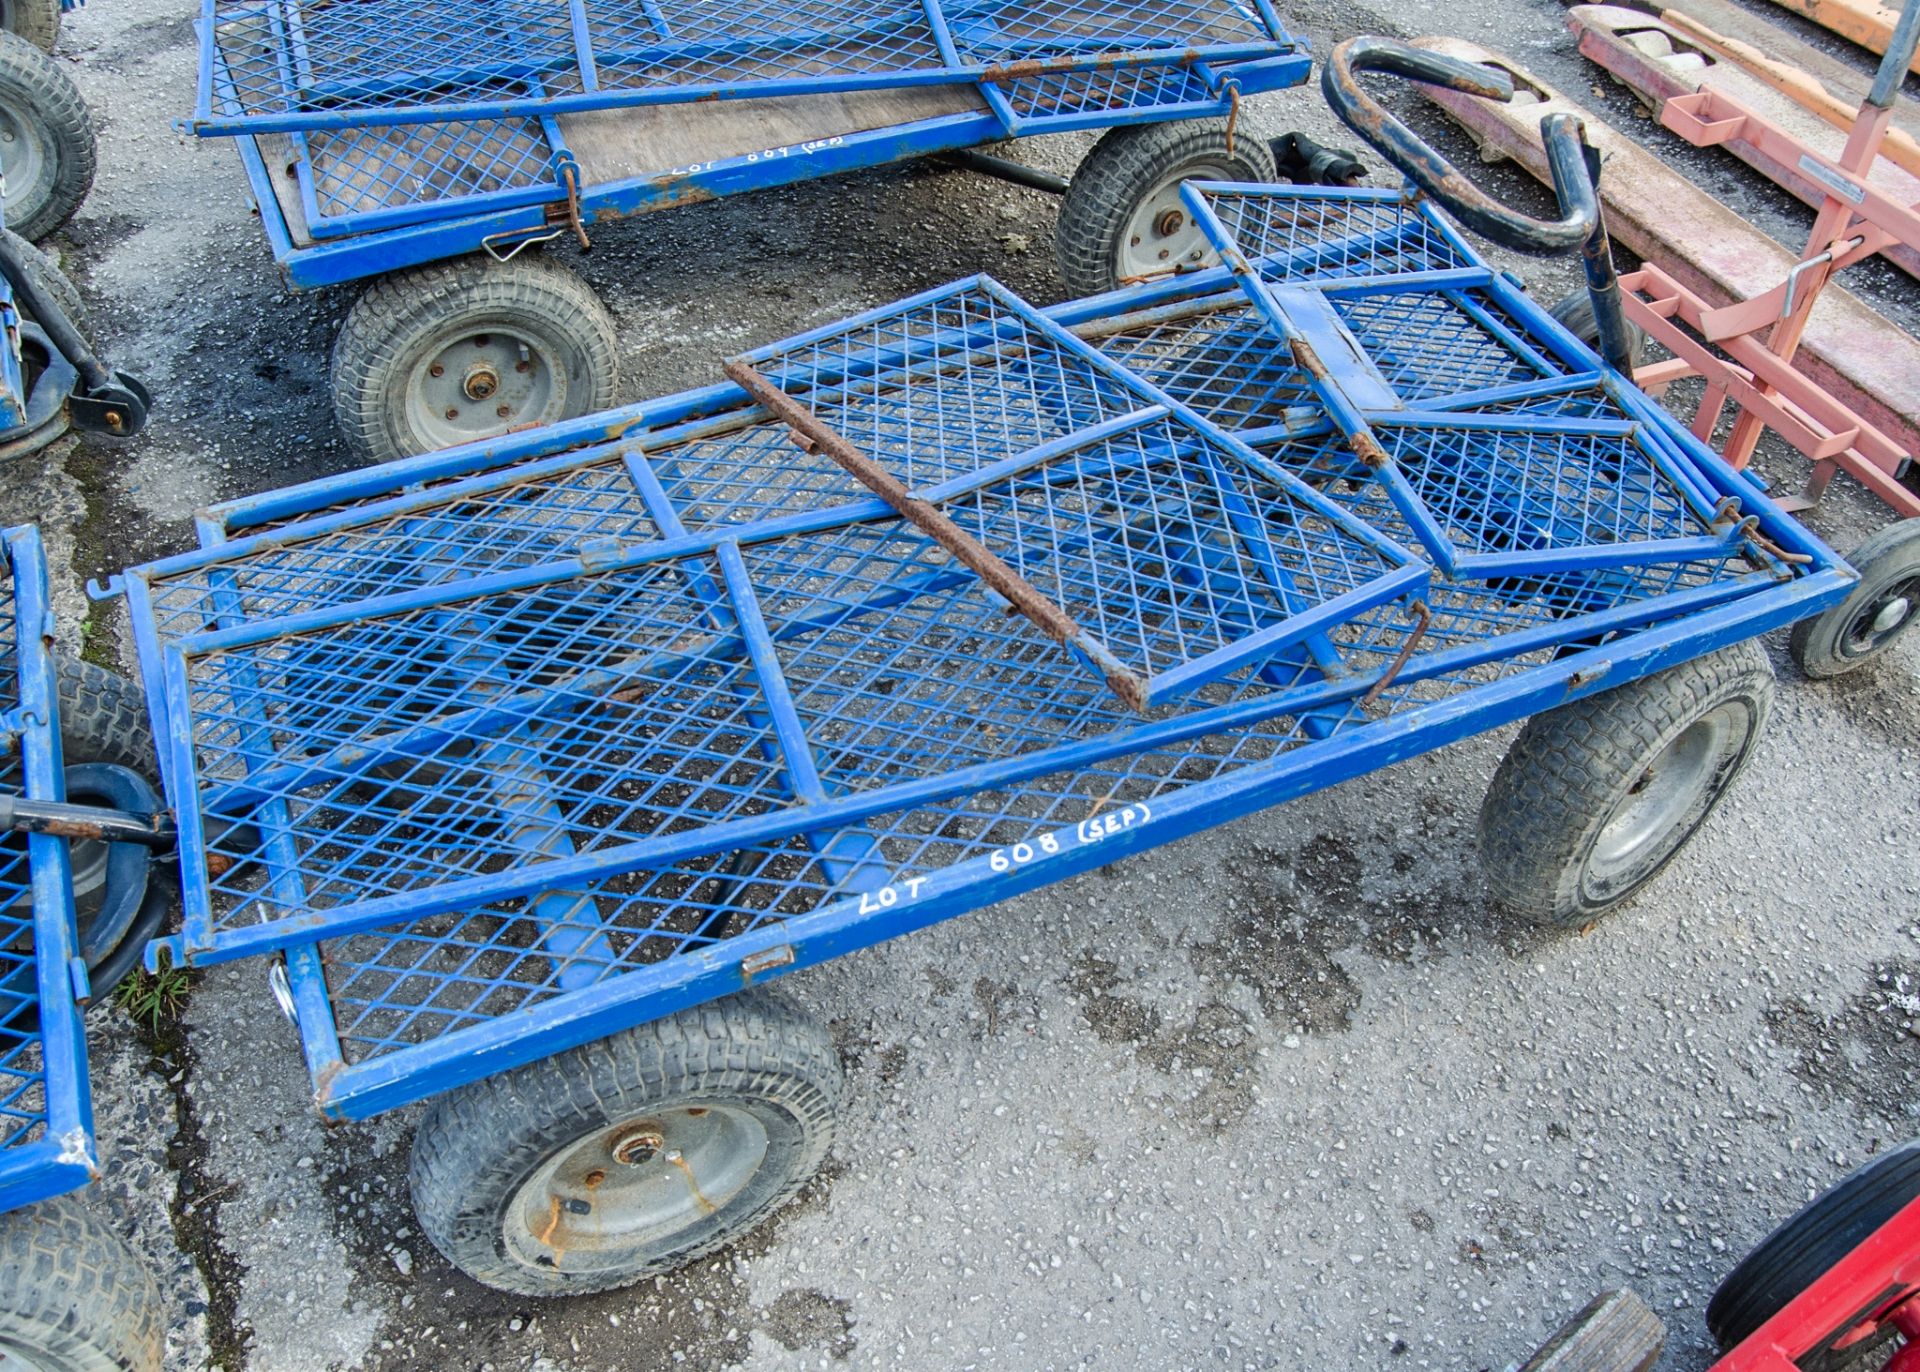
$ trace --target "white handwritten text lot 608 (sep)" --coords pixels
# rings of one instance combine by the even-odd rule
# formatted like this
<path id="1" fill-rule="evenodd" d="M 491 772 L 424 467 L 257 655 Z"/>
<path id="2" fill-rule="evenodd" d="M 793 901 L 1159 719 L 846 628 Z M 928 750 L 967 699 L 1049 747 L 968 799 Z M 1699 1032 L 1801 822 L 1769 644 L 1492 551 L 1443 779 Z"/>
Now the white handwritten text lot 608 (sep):
<path id="1" fill-rule="evenodd" d="M 996 849 L 988 857 L 989 868 L 997 874 L 1010 871 L 1042 859 L 1107 839 L 1148 823 L 1152 817 L 1150 807 L 1142 801 L 1080 821 L 1071 833 L 1063 837 L 1065 831 L 1042 834 L 1031 840 Z M 917 900 L 928 877 L 914 876 L 859 895 L 860 914 L 878 913 Z"/>

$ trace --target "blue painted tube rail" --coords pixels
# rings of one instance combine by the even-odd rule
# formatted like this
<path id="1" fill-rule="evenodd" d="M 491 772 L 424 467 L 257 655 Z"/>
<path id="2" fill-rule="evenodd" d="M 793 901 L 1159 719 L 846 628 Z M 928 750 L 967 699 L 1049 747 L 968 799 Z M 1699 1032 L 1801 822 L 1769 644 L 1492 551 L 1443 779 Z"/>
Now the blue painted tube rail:
<path id="1" fill-rule="evenodd" d="M 75 930 L 67 840 L 46 835 L 0 835 L 0 1214 L 75 1189 L 98 1171 L 80 1000 L 89 992 Z M 0 788 L 38 800 L 65 800 L 60 748 L 57 694 L 50 652 L 52 624 L 44 553 L 37 529 L 22 527 L 3 531 L 7 583 L 0 605 L 0 731 L 7 735 Z"/>

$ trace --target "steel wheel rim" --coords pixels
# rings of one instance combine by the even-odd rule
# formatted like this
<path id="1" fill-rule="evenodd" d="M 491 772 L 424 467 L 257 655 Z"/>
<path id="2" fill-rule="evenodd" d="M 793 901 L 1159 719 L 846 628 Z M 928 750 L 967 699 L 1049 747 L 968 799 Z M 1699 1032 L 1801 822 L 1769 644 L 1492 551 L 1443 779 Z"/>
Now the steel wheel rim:
<path id="1" fill-rule="evenodd" d="M 13 206 L 39 198 L 44 182 L 50 178 L 51 164 L 36 123 L 10 100 L 0 100 L 0 171 L 4 171 L 7 192 L 0 199 L 9 219 L 16 217 Z"/>
<path id="2" fill-rule="evenodd" d="M 422 350 L 407 378 L 404 410 L 408 426 L 433 449 L 495 436 L 516 426 L 549 422 L 564 417 L 572 380 L 562 362 L 567 350 L 557 341 L 524 326 L 469 321 L 439 331 Z"/>
<path id="3" fill-rule="evenodd" d="M 596 1129 L 556 1151 L 515 1192 L 506 1209 L 504 1236 L 509 1253 L 524 1263 L 570 1271 L 620 1269 L 647 1253 L 671 1250 L 676 1239 L 709 1221 L 747 1190 L 768 1159 L 772 1140 L 764 1123 L 745 1107 L 694 1102 L 677 1105 Z"/>
<path id="4" fill-rule="evenodd" d="M 1878 591 L 1848 621 L 1839 638 L 1838 649 L 1842 656 L 1852 658 L 1869 656 L 1883 649 L 1908 628 L 1920 612 L 1920 573 L 1899 579 Z"/>
<path id="5" fill-rule="evenodd" d="M 1191 270 L 1210 264 L 1216 255 L 1180 195 L 1180 187 L 1186 180 L 1237 180 L 1239 174 L 1221 162 L 1185 166 L 1163 178 L 1135 208 L 1123 227 L 1116 262 L 1116 277 L 1123 280 L 1181 268 Z"/>
<path id="6" fill-rule="evenodd" d="M 1656 755 L 1618 803 L 1597 838 L 1587 867 L 1592 884 L 1605 888 L 1648 866 L 1672 847 L 1674 835 L 1684 836 L 1703 796 L 1708 795 L 1722 771 L 1722 762 L 1738 740 L 1734 704 L 1724 704 L 1687 726 Z"/>

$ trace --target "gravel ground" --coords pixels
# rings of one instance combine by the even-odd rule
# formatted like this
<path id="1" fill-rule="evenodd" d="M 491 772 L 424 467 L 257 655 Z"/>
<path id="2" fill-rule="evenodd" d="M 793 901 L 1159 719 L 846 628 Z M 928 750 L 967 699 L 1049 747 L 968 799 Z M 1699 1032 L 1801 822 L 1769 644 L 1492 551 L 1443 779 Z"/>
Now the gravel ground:
<path id="1" fill-rule="evenodd" d="M 109 1172 L 98 1192 L 149 1258 L 173 1305 L 169 1369 L 819 1367 L 1489 1367 L 1517 1359 L 1598 1288 L 1630 1284 L 1671 1321 L 1668 1368 L 1705 1365 L 1704 1300 L 1739 1253 L 1821 1187 L 1915 1129 L 1920 883 L 1909 830 L 1920 791 L 1920 643 L 1834 685 L 1801 680 L 1773 643 L 1782 684 L 1772 726 L 1746 779 L 1674 871 L 1588 936 L 1546 934 L 1492 909 L 1473 855 L 1473 814 L 1507 738 L 1487 736 L 790 980 L 788 994 L 831 1023 L 850 1069 L 847 1115 L 827 1175 L 771 1226 L 713 1260 L 641 1289 L 552 1305 L 501 1297 L 452 1272 L 414 1229 L 404 1181 L 411 1111 L 364 1125 L 321 1127 L 291 1030 L 272 1009 L 258 962 L 200 974 L 181 1027 L 139 1033 L 115 1010 L 94 1017 L 95 1090 Z M 269 263 L 230 148 L 177 135 L 166 122 L 190 107 L 194 58 L 189 0 L 99 0 L 70 18 L 63 44 L 101 125 L 102 174 L 90 202 L 55 244 L 88 297 L 105 351 L 146 378 L 161 400 L 150 431 L 126 447 L 70 444 L 10 470 L 0 509 L 47 527 L 66 634 L 122 650 L 122 621 L 82 600 L 81 580 L 191 543 L 190 514 L 209 501 L 344 468 L 326 402 L 326 353 L 349 296 L 287 294 Z M 1058 299 L 1049 197 L 939 169 L 905 167 L 601 229 L 581 267 L 615 310 L 631 399 L 713 378 L 721 355 L 983 268 L 1038 301 Z M 1502 47 L 1677 160 L 1779 237 L 1805 234 L 1806 213 L 1726 159 L 1681 149 L 1580 62 L 1550 0 L 1315 7 L 1311 35 L 1445 30 Z M 1250 125 L 1340 138 L 1311 89 L 1255 102 Z M 1885 512 L 1842 482 L 1813 523 L 1843 549 L 1886 520 Z M 1848 284 L 1913 327 L 1920 293 L 1897 272 L 1869 267 Z M 1066 171 L 1090 140 L 1061 137 L 1022 154 Z M 1571 283 L 1564 266 L 1512 261 L 1551 299 Z M 1495 169 L 1496 189 L 1537 195 L 1518 175 Z M 1796 460 L 1768 451 L 1761 466 L 1791 478 Z"/>

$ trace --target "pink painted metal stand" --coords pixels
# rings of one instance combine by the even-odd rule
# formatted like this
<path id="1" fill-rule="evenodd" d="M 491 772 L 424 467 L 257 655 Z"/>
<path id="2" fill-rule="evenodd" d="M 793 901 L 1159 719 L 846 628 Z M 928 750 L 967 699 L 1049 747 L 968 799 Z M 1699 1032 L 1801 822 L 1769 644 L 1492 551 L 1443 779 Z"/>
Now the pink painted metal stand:
<path id="1" fill-rule="evenodd" d="M 1805 508 L 1819 500 L 1836 471 L 1846 470 L 1905 517 L 1920 516 L 1920 497 L 1898 480 L 1913 455 L 1797 370 L 1792 361 L 1814 305 L 1826 282 L 1847 266 L 1899 244 L 1920 250 L 1920 207 L 1900 205 L 1868 184 L 1867 175 L 1883 145 L 1902 77 L 1920 39 L 1920 0 L 1910 0 L 1867 100 L 1859 109 L 1839 160 L 1828 160 L 1722 91 L 1707 89 L 1666 100 L 1660 114 L 1662 124 L 1698 147 L 1744 145 L 1776 163 L 1793 167 L 1827 191 L 1799 264 L 1773 290 L 1717 309 L 1654 264 L 1621 278 L 1627 315 L 1675 356 L 1636 371 L 1639 384 L 1655 393 L 1683 377 L 1699 375 L 1708 383 L 1692 427 L 1704 442 L 1711 439 L 1730 401 L 1740 409 L 1723 452 L 1734 467 L 1746 466 L 1763 431 L 1771 427 L 1812 461 L 1813 469 L 1803 493 L 1781 501 L 1789 509 Z"/>

